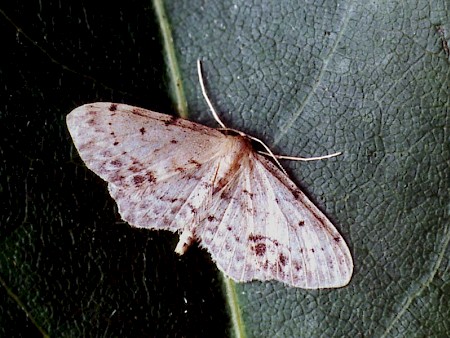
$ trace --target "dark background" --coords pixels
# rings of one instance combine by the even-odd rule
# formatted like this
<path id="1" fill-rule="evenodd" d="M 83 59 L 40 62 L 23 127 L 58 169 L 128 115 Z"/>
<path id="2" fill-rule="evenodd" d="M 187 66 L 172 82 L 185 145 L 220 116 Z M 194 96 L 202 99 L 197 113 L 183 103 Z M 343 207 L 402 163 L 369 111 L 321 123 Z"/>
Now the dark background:
<path id="1" fill-rule="evenodd" d="M 1 53 L 0 58 L 0 124 L 1 142 L 0 191 L 1 195 L 0 260 L 0 336 L 25 336 L 47 334 L 54 336 L 204 336 L 225 334 L 228 324 L 221 287 L 215 268 L 204 251 L 194 248 L 181 259 L 173 252 L 177 239 L 174 234 L 134 229 L 120 220 L 114 203 L 107 193 L 106 184 L 84 166 L 73 146 L 65 124 L 65 117 L 73 109 L 85 103 L 99 101 L 122 102 L 165 113 L 173 113 L 174 109 L 167 94 L 165 68 L 160 36 L 150 1 L 103 2 L 53 1 L 35 2 L 7 1 L 0 6 Z"/>

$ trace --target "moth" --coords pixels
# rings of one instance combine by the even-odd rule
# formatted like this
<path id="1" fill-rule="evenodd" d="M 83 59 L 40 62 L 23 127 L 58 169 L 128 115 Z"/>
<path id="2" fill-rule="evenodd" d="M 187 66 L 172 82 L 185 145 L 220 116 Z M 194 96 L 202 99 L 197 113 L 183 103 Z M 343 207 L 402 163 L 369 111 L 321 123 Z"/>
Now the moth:
<path id="1" fill-rule="evenodd" d="M 289 178 L 273 153 L 264 145 L 270 157 L 254 151 L 251 141 L 262 141 L 225 126 L 219 118 L 206 94 L 201 73 L 201 64 L 197 62 L 202 91 L 214 116 L 222 128 L 214 129 L 183 119 L 124 104 L 101 102 L 82 105 L 67 115 L 67 125 L 76 148 L 87 167 L 107 182 L 110 195 L 116 200 L 121 217 L 134 227 L 176 232 L 180 234 L 175 251 L 182 255 L 193 242 L 197 242 L 210 253 L 217 266 L 225 275 L 238 282 L 277 280 L 291 286 L 309 289 L 342 287 L 349 283 L 353 270 L 352 256 L 343 238 L 328 219 Z"/>

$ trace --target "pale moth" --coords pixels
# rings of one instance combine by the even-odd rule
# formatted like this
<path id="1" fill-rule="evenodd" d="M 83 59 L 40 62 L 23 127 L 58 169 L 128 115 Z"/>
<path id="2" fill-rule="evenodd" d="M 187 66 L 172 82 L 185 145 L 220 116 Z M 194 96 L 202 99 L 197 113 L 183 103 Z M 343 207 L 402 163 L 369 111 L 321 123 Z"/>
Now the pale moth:
<path id="1" fill-rule="evenodd" d="M 341 287 L 347 285 L 352 275 L 353 265 L 351 254 L 344 240 L 329 220 L 296 186 L 288 177 L 285 172 L 264 156 L 253 150 L 250 140 L 261 141 L 238 131 L 226 128 L 219 118 L 205 92 L 201 71 L 201 64 L 197 62 L 201 87 L 213 115 L 222 128 L 218 130 L 179 118 L 123 104 L 102 102 L 82 105 L 67 115 L 67 124 L 74 143 L 86 166 L 108 182 L 109 194 L 116 200 L 121 217 L 132 226 L 144 228 L 169 230 L 180 234 L 176 252 L 182 255 L 195 240 L 208 250 L 218 267 L 225 275 L 238 282 L 277 280 L 294 287 L 310 289 Z M 333 154 L 305 160 L 325 158 L 337 155 Z M 265 146 L 272 158 L 279 164 L 272 152 Z"/>

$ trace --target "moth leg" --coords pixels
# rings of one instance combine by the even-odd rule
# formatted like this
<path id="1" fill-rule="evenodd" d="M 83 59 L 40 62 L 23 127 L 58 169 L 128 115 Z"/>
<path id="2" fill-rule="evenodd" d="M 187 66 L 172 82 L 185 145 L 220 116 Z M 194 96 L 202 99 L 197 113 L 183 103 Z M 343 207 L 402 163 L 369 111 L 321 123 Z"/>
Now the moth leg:
<path id="1" fill-rule="evenodd" d="M 179 237 L 179 241 L 175 249 L 175 252 L 180 255 L 183 255 L 194 241 L 194 235 L 190 228 L 185 228 L 182 232 Z"/>

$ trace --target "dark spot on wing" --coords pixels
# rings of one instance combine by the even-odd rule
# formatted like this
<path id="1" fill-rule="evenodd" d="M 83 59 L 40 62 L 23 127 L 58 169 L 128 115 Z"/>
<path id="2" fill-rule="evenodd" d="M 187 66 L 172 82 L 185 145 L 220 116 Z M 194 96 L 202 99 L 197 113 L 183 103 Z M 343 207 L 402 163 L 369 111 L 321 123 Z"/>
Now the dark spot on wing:
<path id="1" fill-rule="evenodd" d="M 140 172 L 141 170 L 141 168 L 135 166 L 131 166 L 127 169 L 130 171 L 134 173 Z"/>
<path id="2" fill-rule="evenodd" d="M 124 178 L 125 177 L 117 173 L 116 173 L 110 178 L 112 182 L 119 182 L 123 181 Z"/>
<path id="3" fill-rule="evenodd" d="M 188 162 L 191 164 L 193 164 L 198 168 L 202 165 L 197 161 L 192 159 L 191 158 Z"/>
<path id="4" fill-rule="evenodd" d="M 170 116 L 168 120 L 164 121 L 164 124 L 167 126 L 174 124 L 176 124 L 176 122 L 177 122 L 179 118 L 178 118 L 174 116 Z"/>
<path id="5" fill-rule="evenodd" d="M 179 142 L 177 140 L 173 139 L 170 141 L 172 144 L 176 144 Z"/>
<path id="6" fill-rule="evenodd" d="M 315 250 L 314 247 L 313 249 L 312 247 L 311 252 L 313 252 L 314 254 Z"/>
<path id="7" fill-rule="evenodd" d="M 190 203 L 187 204 L 188 208 L 190 208 L 192 214 L 196 214 L 197 212 L 197 208 L 193 205 Z"/>
<path id="8" fill-rule="evenodd" d="M 279 263 L 283 266 L 285 266 L 287 262 L 287 257 L 285 255 L 281 254 L 279 256 Z"/>
<path id="9" fill-rule="evenodd" d="M 220 198 L 225 201 L 230 201 L 232 199 L 232 195 L 231 195 L 230 191 L 225 191 L 221 194 Z M 221 190 L 216 188 L 213 192 L 214 195 L 217 191 Z"/>
<path id="10" fill-rule="evenodd" d="M 120 143 L 117 141 L 112 144 L 115 146 L 116 146 Z"/>
<path id="11" fill-rule="evenodd" d="M 291 190 L 292 193 L 295 199 L 299 199 L 298 198 L 301 194 L 302 193 L 298 190 Z"/>
<path id="12" fill-rule="evenodd" d="M 148 118 L 148 115 L 146 114 L 146 110 L 141 108 L 135 107 L 134 107 L 131 112 L 132 114 L 137 115 L 139 116 Z"/>
<path id="13" fill-rule="evenodd" d="M 146 175 L 146 177 L 148 181 L 154 183 L 152 182 L 156 182 L 156 178 L 152 172 L 147 172 Z"/>
<path id="14" fill-rule="evenodd" d="M 310 210 L 314 215 L 319 222 L 318 222 L 319 224 L 317 225 L 322 226 L 326 223 L 325 218 L 323 215 L 323 214 L 316 213 L 315 211 L 310 209 Z"/>
<path id="15" fill-rule="evenodd" d="M 339 237 L 334 237 L 334 241 L 338 243 L 339 241 L 340 243 L 341 238 Z"/>
<path id="16" fill-rule="evenodd" d="M 207 188 L 207 189 L 212 188 L 212 184 L 209 182 L 203 182 L 201 183 L 202 187 Z"/>
<path id="17" fill-rule="evenodd" d="M 88 125 L 92 126 L 96 125 L 96 122 L 94 118 L 93 118 L 87 121 L 87 123 Z"/>
<path id="18" fill-rule="evenodd" d="M 255 196 L 254 195 L 254 194 L 245 189 L 244 188 L 243 193 L 251 197 Z"/>
<path id="19" fill-rule="evenodd" d="M 249 240 L 254 242 L 259 241 L 264 239 L 264 237 L 260 235 L 256 235 L 250 234 L 248 238 Z"/>
<path id="20" fill-rule="evenodd" d="M 109 110 L 112 112 L 117 110 L 117 104 L 114 104 L 114 103 L 110 105 Z"/>
<path id="21" fill-rule="evenodd" d="M 122 166 L 122 162 L 119 160 L 117 159 L 112 161 L 109 163 L 113 166 L 118 167 Z"/>
<path id="22" fill-rule="evenodd" d="M 207 218 L 209 222 L 211 222 L 215 220 L 216 219 L 213 215 L 209 215 Z"/>
<path id="23" fill-rule="evenodd" d="M 298 222 L 299 227 L 300 226 L 304 226 L 305 224 L 306 223 L 302 220 Z"/>
<path id="24" fill-rule="evenodd" d="M 144 127 L 143 127 L 139 129 L 140 132 L 143 136 L 146 132 L 146 131 Z"/>
<path id="25" fill-rule="evenodd" d="M 133 182 L 136 186 L 140 186 L 145 180 L 145 178 L 144 177 L 140 175 L 137 175 L 133 177 Z"/>
<path id="26" fill-rule="evenodd" d="M 254 251 L 257 256 L 264 256 L 266 251 L 266 245 L 264 243 L 260 243 L 253 247 L 253 249 Z"/>

